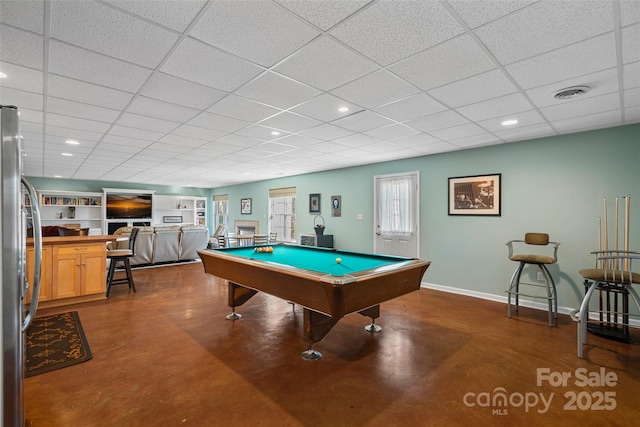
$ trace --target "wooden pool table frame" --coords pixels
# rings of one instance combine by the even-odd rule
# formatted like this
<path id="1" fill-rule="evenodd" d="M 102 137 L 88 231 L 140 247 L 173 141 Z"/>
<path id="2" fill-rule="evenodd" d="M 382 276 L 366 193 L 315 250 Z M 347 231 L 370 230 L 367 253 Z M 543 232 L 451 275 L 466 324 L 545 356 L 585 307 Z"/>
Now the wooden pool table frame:
<path id="1" fill-rule="evenodd" d="M 322 339 L 343 316 L 356 312 L 372 318 L 372 326 L 379 315 L 379 304 L 419 289 L 421 284 L 421 280 L 431 261 L 426 260 L 391 257 L 386 258 L 401 261 L 379 268 L 355 272 L 351 275 L 341 276 L 334 276 L 281 264 L 233 255 L 233 247 L 229 250 L 204 250 L 198 251 L 206 273 L 228 280 L 228 303 L 235 311 L 235 307 L 242 305 L 259 291 L 264 292 L 302 306 L 304 310 L 304 338 L 310 344 L 307 352 L 312 351 L 312 345 Z M 312 248 L 319 251 L 334 251 L 336 255 L 347 254 L 362 256 L 387 257 L 383 255 L 373 255 L 319 248 Z"/>

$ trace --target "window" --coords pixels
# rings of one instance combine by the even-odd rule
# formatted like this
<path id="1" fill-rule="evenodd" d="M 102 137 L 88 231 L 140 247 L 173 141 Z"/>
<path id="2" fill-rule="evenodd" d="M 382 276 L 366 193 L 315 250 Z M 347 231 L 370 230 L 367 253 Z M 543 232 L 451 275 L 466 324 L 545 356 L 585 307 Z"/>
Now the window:
<path id="1" fill-rule="evenodd" d="M 277 239 L 282 241 L 295 242 L 296 240 L 295 234 L 296 230 L 295 211 L 296 187 L 289 187 L 287 188 L 273 189 L 269 190 L 269 223 L 268 225 L 269 233 L 277 233 Z"/>
<path id="2" fill-rule="evenodd" d="M 218 195 L 214 196 L 214 229 L 218 229 L 218 226 L 223 225 L 228 228 L 228 195 Z"/>
<path id="3" fill-rule="evenodd" d="M 411 177 L 407 176 L 392 177 L 380 179 L 379 184 L 379 194 L 380 200 L 379 207 L 380 231 L 385 234 L 390 234 L 399 233 L 404 234 L 412 232 L 411 199 Z"/>

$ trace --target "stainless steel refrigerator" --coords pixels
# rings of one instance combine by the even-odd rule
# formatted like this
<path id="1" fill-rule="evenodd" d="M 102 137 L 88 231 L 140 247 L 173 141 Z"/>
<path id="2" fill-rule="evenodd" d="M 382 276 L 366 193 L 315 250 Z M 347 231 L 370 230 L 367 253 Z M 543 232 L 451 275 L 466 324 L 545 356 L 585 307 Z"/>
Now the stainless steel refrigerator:
<path id="1" fill-rule="evenodd" d="M 19 124 L 19 110 L 12 106 L 0 106 L 1 139 L 0 160 L 1 167 L 0 232 L 2 243 L 0 250 L 0 260 L 2 275 L 0 279 L 0 317 L 2 324 L 2 352 L 0 356 L 2 369 L 2 387 L 0 387 L 0 405 L 3 426 L 24 426 L 24 395 L 25 333 L 37 309 L 42 259 L 42 240 L 38 202 L 34 189 L 22 175 L 23 150 Z M 27 284 L 26 277 L 26 261 L 27 223 L 33 228 L 34 248 L 34 271 L 32 284 Z M 32 298 L 28 313 L 24 301 L 29 285 L 32 286 Z"/>

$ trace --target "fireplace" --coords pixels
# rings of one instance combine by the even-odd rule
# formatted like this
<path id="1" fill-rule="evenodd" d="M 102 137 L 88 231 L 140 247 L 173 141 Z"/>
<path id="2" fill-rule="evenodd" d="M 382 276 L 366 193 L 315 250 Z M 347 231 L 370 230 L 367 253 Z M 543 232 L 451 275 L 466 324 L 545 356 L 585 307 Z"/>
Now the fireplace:
<path id="1" fill-rule="evenodd" d="M 245 220 L 236 220 L 234 223 L 234 229 L 237 234 L 259 234 L 259 221 Z"/>

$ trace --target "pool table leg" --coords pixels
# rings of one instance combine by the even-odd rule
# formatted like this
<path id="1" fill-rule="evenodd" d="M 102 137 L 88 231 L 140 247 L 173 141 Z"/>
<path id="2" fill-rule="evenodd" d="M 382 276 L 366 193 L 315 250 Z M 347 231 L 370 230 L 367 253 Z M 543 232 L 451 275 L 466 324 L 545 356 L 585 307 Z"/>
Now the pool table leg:
<path id="1" fill-rule="evenodd" d="M 252 297 L 257 293 L 257 291 L 244 287 L 232 282 L 228 282 L 228 305 L 232 308 L 232 312 L 225 317 L 229 320 L 236 320 L 242 317 L 239 313 L 236 312 L 236 307 L 241 305 L 248 301 Z"/>
<path id="2" fill-rule="evenodd" d="M 375 319 L 380 316 L 380 304 L 358 312 L 360 314 L 371 318 L 371 324 L 363 328 L 368 332 L 374 333 L 379 332 L 383 329 L 380 326 L 375 324 Z"/>

